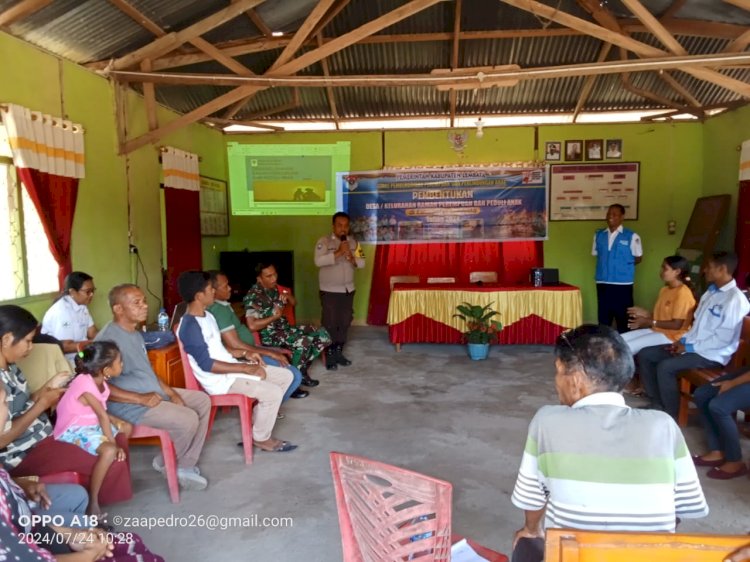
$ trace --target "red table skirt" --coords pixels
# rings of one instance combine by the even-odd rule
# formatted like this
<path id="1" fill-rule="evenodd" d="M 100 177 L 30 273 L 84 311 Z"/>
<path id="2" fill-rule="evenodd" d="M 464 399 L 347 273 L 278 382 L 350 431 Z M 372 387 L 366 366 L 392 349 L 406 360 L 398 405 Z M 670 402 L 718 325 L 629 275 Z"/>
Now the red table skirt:
<path id="1" fill-rule="evenodd" d="M 389 325 L 389 337 L 392 344 L 417 343 L 463 343 L 462 332 L 420 314 L 415 314 L 404 321 L 394 325 Z M 566 328 L 552 323 L 536 315 L 530 315 L 508 326 L 504 327 L 499 336 L 499 343 L 506 344 L 540 344 L 553 345 L 556 339 Z"/>

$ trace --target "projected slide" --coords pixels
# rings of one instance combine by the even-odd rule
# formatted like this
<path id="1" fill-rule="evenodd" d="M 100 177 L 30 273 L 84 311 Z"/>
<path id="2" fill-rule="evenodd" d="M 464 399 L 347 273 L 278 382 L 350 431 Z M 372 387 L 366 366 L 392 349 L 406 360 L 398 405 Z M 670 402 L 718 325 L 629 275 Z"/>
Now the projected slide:
<path id="1" fill-rule="evenodd" d="M 336 211 L 335 185 L 337 173 L 349 168 L 350 142 L 340 142 L 335 144 L 313 144 L 309 145 L 287 144 L 255 144 L 227 143 L 231 200 L 231 212 L 235 215 L 330 215 Z"/>

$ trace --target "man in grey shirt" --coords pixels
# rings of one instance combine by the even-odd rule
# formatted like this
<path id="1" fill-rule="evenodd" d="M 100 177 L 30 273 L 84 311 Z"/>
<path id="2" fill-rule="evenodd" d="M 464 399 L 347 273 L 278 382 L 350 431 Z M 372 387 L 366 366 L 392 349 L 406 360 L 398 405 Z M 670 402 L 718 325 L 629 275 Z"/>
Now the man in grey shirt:
<path id="1" fill-rule="evenodd" d="M 124 284 L 114 287 L 109 294 L 109 302 L 115 318 L 96 335 L 96 341 L 109 340 L 117 344 L 121 353 L 123 364 L 122 374 L 109 382 L 111 392 L 107 411 L 133 424 L 139 424 L 168 431 L 175 447 L 178 467 L 178 478 L 182 489 L 206 489 L 207 482 L 196 465 L 205 441 L 211 405 L 210 399 L 204 392 L 172 388 L 159 379 L 155 374 L 149 361 L 142 336 L 137 330 L 138 325 L 147 320 L 148 306 L 144 294 L 135 284 Z M 151 465 L 158 471 L 164 474 L 164 459 L 159 454 Z"/>

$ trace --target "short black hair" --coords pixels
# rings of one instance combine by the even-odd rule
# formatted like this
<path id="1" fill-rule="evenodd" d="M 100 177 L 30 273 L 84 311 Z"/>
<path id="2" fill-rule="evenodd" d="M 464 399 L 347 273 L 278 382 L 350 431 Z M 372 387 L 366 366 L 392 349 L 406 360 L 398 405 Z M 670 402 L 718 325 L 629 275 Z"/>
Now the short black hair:
<path id="1" fill-rule="evenodd" d="M 209 270 L 206 272 L 209 276 L 209 279 L 213 287 L 216 288 L 218 281 L 218 277 L 221 275 L 228 277 L 223 271 L 214 269 L 213 270 Z"/>
<path id="2" fill-rule="evenodd" d="M 734 274 L 738 264 L 738 258 L 736 254 L 724 251 L 713 252 L 710 261 L 717 265 L 725 266 L 730 276 Z"/>
<path id="3" fill-rule="evenodd" d="M 76 374 L 90 374 L 96 376 L 100 374 L 103 369 L 111 365 L 121 353 L 117 344 L 112 341 L 106 340 L 102 340 L 91 343 L 85 347 L 75 356 L 75 366 Z"/>
<path id="4" fill-rule="evenodd" d="M 332 224 L 335 224 L 337 218 L 345 218 L 350 221 L 350 216 L 345 212 L 337 212 L 333 215 L 332 220 Z"/>
<path id="5" fill-rule="evenodd" d="M 74 271 L 65 276 L 63 292 L 67 295 L 70 290 L 74 290 L 79 291 L 85 282 L 94 280 L 92 276 L 84 272 L 78 271 Z"/>
<path id="6" fill-rule="evenodd" d="M 586 324 L 563 333 L 557 338 L 555 345 L 555 357 L 562 362 L 566 371 L 577 369 L 583 371 L 596 388 L 602 391 L 620 392 L 633 376 L 634 372 L 634 360 L 629 348 L 619 333 L 610 327 L 602 325 Z"/>
<path id="7" fill-rule="evenodd" d="M 275 267 L 275 264 L 271 262 L 258 262 L 255 267 L 255 270 L 256 276 L 260 276 L 262 273 L 262 271 L 270 267 Z"/>
<path id="8" fill-rule="evenodd" d="M 625 215 L 626 211 L 624 206 L 620 204 L 613 204 L 609 206 L 609 209 L 616 208 L 619 210 L 622 215 Z"/>
<path id="9" fill-rule="evenodd" d="M 16 305 L 0 305 L 0 338 L 7 333 L 11 333 L 13 337 L 12 343 L 15 344 L 32 332 L 37 328 L 38 322 L 34 316 L 28 310 Z"/>
<path id="10" fill-rule="evenodd" d="M 207 272 L 196 270 L 190 270 L 181 273 L 177 278 L 178 291 L 181 297 L 185 302 L 190 303 L 194 301 L 196 294 L 205 290 L 210 280 L 210 276 Z"/>

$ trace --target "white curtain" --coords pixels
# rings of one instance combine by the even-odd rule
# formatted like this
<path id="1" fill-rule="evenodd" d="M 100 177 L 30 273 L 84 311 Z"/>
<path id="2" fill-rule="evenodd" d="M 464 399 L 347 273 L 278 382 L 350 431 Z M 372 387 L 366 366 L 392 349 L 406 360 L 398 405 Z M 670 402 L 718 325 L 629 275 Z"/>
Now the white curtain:
<path id="1" fill-rule="evenodd" d="M 173 147 L 163 147 L 161 156 L 162 160 L 163 180 L 165 186 L 180 189 L 199 191 L 199 159 L 198 155 L 177 149 Z"/>
<path id="2" fill-rule="evenodd" d="M 3 122 L 7 131 L 8 140 L 12 151 L 14 164 L 19 168 L 28 168 L 63 177 L 85 178 L 83 126 L 14 104 L 2 104 L 0 108 Z"/>

